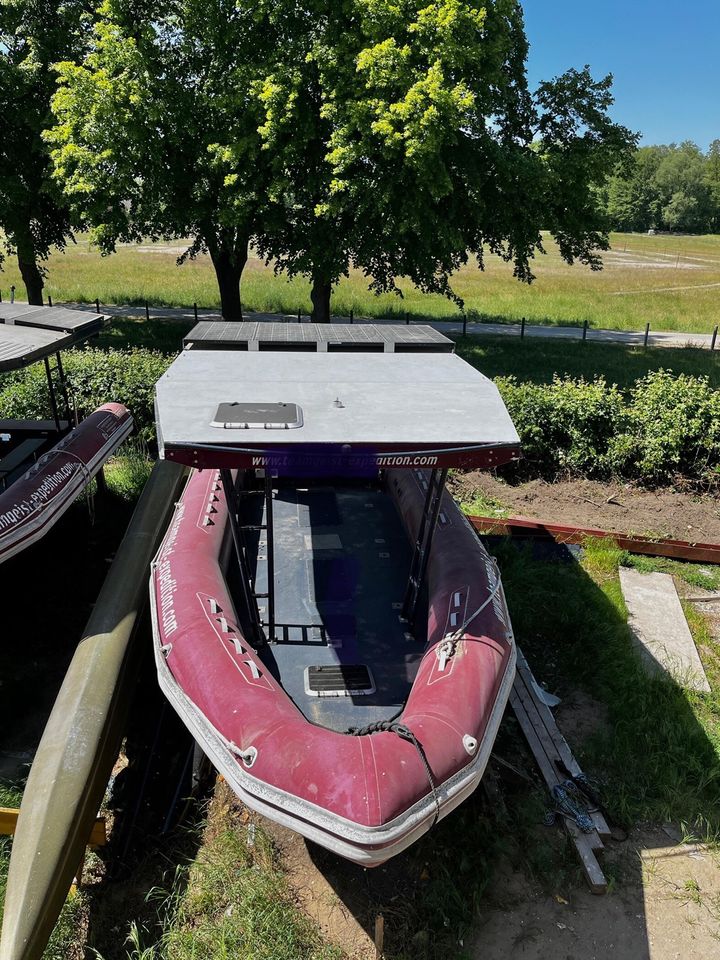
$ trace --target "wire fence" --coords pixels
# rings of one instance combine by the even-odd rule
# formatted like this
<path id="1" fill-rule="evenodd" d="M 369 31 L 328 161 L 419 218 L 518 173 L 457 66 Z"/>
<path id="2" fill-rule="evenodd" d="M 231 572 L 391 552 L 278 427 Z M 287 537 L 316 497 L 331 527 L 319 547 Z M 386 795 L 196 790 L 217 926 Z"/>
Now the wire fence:
<path id="1" fill-rule="evenodd" d="M 461 326 L 463 337 L 468 335 L 468 326 L 496 330 L 501 327 L 504 334 L 509 329 L 517 329 L 520 339 L 525 339 L 528 326 L 537 330 L 563 330 L 563 339 L 574 339 L 564 331 L 577 330 L 577 338 L 584 343 L 593 338 L 596 342 L 598 338 L 588 337 L 589 331 L 599 328 L 591 328 L 587 320 L 576 327 L 529 324 L 524 316 L 519 323 L 487 323 L 483 321 L 468 321 L 466 314 L 460 313 L 457 320 L 414 317 L 406 311 L 402 320 L 407 326 L 413 323 L 456 326 Z M 623 331 L 603 330 L 603 339 L 635 345 L 640 342 L 647 349 L 651 344 L 651 325 L 648 320 L 643 331 Z M 675 332 L 657 331 L 656 334 L 693 340 L 693 345 L 715 352 L 717 348 L 719 326 L 715 325 L 712 331 L 705 334 L 694 332 Z M 152 308 L 147 300 L 139 307 L 119 307 L 125 313 L 130 309 L 142 309 L 148 322 L 152 319 L 152 309 L 156 311 L 156 319 L 166 319 L 174 314 L 186 315 L 190 308 Z M 355 316 L 352 308 L 348 315 L 330 316 L 330 323 L 397 323 L 402 321 L 395 318 L 381 319 Z M 284 322 L 311 322 L 311 315 L 298 310 L 296 315 L 252 313 L 253 319 L 263 318 Z M 217 311 L 198 307 L 198 303 L 193 303 L 192 311 L 196 324 L 206 314 L 223 316 Z M 15 302 L 16 288 L 13 284 L 10 288 L 10 304 Z M 109 315 L 118 315 L 118 305 L 109 305 Z M 94 303 L 97 314 L 101 313 L 101 301 L 97 297 Z M 52 295 L 48 295 L 48 306 L 53 307 Z M 0 288 L 0 304 L 4 301 Z"/>

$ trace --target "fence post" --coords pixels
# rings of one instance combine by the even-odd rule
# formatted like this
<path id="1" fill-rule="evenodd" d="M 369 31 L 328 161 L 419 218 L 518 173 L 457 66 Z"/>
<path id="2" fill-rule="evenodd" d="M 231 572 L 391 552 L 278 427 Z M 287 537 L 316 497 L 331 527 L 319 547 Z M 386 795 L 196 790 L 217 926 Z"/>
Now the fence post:
<path id="1" fill-rule="evenodd" d="M 198 309 L 196 301 L 194 304 L 194 317 L 196 324 L 198 321 Z"/>
<path id="2" fill-rule="evenodd" d="M 583 343 L 587 340 L 588 325 L 588 321 L 586 318 L 583 323 L 582 338 Z"/>
<path id="3" fill-rule="evenodd" d="M 350 311 L 350 315 L 349 320 L 350 318 L 350 324 L 353 324 L 354 322 L 354 311 L 351 307 Z"/>
<path id="4" fill-rule="evenodd" d="M 145 303 L 145 307 L 146 321 L 149 321 L 150 319 L 149 305 L 147 301 Z"/>
<path id="5" fill-rule="evenodd" d="M 464 311 L 463 313 L 463 336 L 467 336 L 467 317 Z"/>
<path id="6" fill-rule="evenodd" d="M 405 311 L 405 315 L 406 325 L 410 325 L 410 321 L 409 314 L 407 311 Z"/>
<path id="7" fill-rule="evenodd" d="M 15 286 L 11 285 L 10 291 L 11 291 L 10 301 L 12 305 L 15 301 Z"/>
<path id="8" fill-rule="evenodd" d="M 99 315 L 100 311 L 100 305 L 99 298 L 96 298 L 95 304 L 96 306 L 96 311 Z"/>
<path id="9" fill-rule="evenodd" d="M 0 289 L 0 303 L 2 303 L 2 292 Z"/>
<path id="10" fill-rule="evenodd" d="M 715 351 L 717 339 L 718 333 L 718 326 L 716 325 L 713 332 L 712 337 L 710 348 L 711 351 Z"/>
<path id="11" fill-rule="evenodd" d="M 526 319 L 524 316 L 521 319 L 521 323 L 520 338 L 524 340 L 525 334 L 525 329 Z"/>
<path id="12" fill-rule="evenodd" d="M 53 306 L 52 299 L 52 297 L 49 293 L 48 296 L 48 306 L 51 307 Z"/>
<path id="13" fill-rule="evenodd" d="M 650 326 L 650 322 L 647 322 L 646 325 L 644 337 L 644 346 L 646 349 L 648 345 Z"/>
<path id="14" fill-rule="evenodd" d="M 297 317 L 298 323 L 301 323 L 302 322 L 301 311 L 299 308 L 298 311 Z"/>

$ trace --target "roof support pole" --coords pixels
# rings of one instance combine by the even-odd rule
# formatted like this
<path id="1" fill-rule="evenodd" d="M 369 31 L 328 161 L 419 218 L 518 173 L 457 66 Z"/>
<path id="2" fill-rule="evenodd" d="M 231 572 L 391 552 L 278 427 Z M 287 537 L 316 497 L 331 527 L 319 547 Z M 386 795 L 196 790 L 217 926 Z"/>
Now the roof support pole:
<path id="1" fill-rule="evenodd" d="M 65 404 L 66 414 L 68 424 L 73 423 L 76 427 L 78 424 L 77 411 L 72 408 L 70 401 L 67 381 L 65 375 L 60 352 L 56 352 L 56 363 L 58 374 L 60 387 Z"/>
<path id="2" fill-rule="evenodd" d="M 436 469 L 431 470 L 423 512 L 416 539 L 402 611 L 402 617 L 413 627 L 419 597 L 427 570 L 432 542 L 437 523 L 448 472 L 448 468 Z"/>
<path id="3" fill-rule="evenodd" d="M 239 575 L 245 606 L 253 635 L 254 642 L 259 646 L 265 643 L 265 637 L 262 629 L 256 595 L 253 587 L 247 560 L 247 553 L 245 549 L 243 533 L 239 521 L 239 500 L 231 470 L 224 468 L 219 471 L 228 507 L 228 515 L 239 571 Z"/>
<path id="4" fill-rule="evenodd" d="M 274 567 L 274 540 L 273 507 L 272 477 L 270 469 L 265 467 L 265 518 L 267 549 L 267 600 L 268 604 L 267 631 L 267 639 L 272 643 L 275 639 L 275 590 Z"/>
<path id="5" fill-rule="evenodd" d="M 56 395 L 52 376 L 52 372 L 50 366 L 49 359 L 46 355 L 44 359 L 44 363 L 46 374 L 53 417 L 58 434 L 61 430 L 61 425 L 60 421 Z"/>

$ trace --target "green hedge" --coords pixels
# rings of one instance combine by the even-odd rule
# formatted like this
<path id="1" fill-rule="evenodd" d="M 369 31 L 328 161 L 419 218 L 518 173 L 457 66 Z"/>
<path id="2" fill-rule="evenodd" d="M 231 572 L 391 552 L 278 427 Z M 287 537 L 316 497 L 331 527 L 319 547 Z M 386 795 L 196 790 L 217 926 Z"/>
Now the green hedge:
<path id="1" fill-rule="evenodd" d="M 518 478 L 573 476 L 606 479 L 617 477 L 649 484 L 664 484 L 680 478 L 699 485 L 710 485 L 720 479 L 720 390 L 712 389 L 707 378 L 673 374 L 662 369 L 641 379 L 626 393 L 598 376 L 592 381 L 556 377 L 550 385 L 536 385 L 507 377 L 496 381 L 521 436 L 525 459 L 505 472 Z M 154 438 L 153 387 L 173 357 L 144 348 L 102 350 L 93 348 L 68 352 L 64 358 L 65 369 L 79 412 L 84 415 L 110 399 L 123 402 L 132 410 L 140 436 L 151 442 Z M 43 365 L 0 378 L 0 417 L 47 417 L 49 406 Z"/>
<path id="2" fill-rule="evenodd" d="M 129 407 L 134 417 L 137 432 L 144 438 L 150 440 L 154 438 L 153 392 L 155 383 L 168 367 L 173 358 L 160 352 L 141 348 L 103 350 L 95 348 L 69 351 L 63 355 L 63 365 L 72 396 L 81 416 L 85 416 L 103 403 L 113 401 L 124 403 Z M 43 418 L 48 416 L 50 406 L 45 371 L 42 364 L 36 364 L 29 368 L 0 379 L 0 416 L 10 418 Z"/>
<path id="3" fill-rule="evenodd" d="M 641 379 L 626 394 L 600 377 L 590 381 L 556 377 L 550 385 L 520 383 L 514 378 L 500 378 L 496 381 L 523 442 L 524 460 L 510 471 L 519 478 L 540 477 L 552 479 L 565 475 L 605 479 L 616 477 L 651 484 L 670 483 L 680 478 L 702 485 L 710 485 L 720 479 L 720 391 L 711 388 L 707 377 L 677 376 L 661 369 Z"/>

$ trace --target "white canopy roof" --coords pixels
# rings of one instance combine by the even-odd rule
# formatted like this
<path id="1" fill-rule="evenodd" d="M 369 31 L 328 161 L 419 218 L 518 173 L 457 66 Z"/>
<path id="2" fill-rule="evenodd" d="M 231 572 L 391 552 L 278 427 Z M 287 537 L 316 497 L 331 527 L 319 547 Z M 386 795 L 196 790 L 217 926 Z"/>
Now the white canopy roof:
<path id="1" fill-rule="evenodd" d="M 519 438 L 495 385 L 455 354 L 395 354 L 202 351 L 189 350 L 180 355 L 156 386 L 156 411 L 162 456 L 195 466 L 263 466 L 251 455 L 263 452 L 285 460 L 310 452 L 348 458 L 363 455 L 375 456 L 380 466 L 451 465 L 493 465 L 518 457 Z M 249 417 L 246 404 L 296 404 L 301 426 L 260 426 L 257 417 Z M 412 459 L 422 453 L 435 455 L 436 462 L 381 462 L 391 453 Z M 234 403 L 242 413 L 236 416 L 218 415 L 220 406 Z"/>

